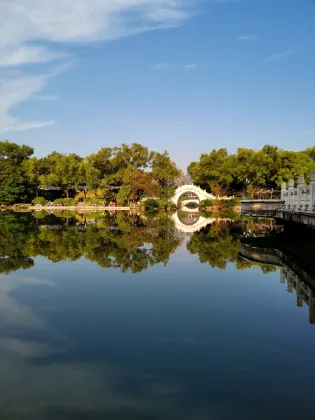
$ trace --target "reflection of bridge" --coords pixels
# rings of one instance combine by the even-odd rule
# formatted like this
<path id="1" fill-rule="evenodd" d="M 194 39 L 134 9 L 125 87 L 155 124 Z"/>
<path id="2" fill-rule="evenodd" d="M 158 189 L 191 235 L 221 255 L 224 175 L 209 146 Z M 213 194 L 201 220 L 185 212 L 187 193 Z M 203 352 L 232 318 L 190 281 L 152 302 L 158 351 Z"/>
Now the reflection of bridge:
<path id="1" fill-rule="evenodd" d="M 194 208 L 190 207 L 188 207 L 185 205 L 182 206 L 182 211 L 184 211 L 190 213 L 198 213 L 199 215 L 200 211 L 199 206 Z"/>
<path id="2" fill-rule="evenodd" d="M 226 221 L 230 219 L 225 219 L 207 218 L 203 217 L 197 212 L 177 212 L 171 217 L 174 222 L 176 229 L 184 233 L 193 233 L 198 231 L 210 224 L 215 222 L 224 220 Z"/>
<path id="3" fill-rule="evenodd" d="M 251 247 L 245 244 L 241 243 L 241 249 L 240 256 L 246 260 L 260 264 L 280 267 L 280 279 L 281 283 L 287 283 L 287 292 L 292 293 L 295 289 L 297 298 L 297 306 L 302 307 L 304 302 L 309 308 L 309 321 L 311 324 L 315 324 L 315 279 L 313 278 L 296 264 L 280 250 L 276 249 Z"/>

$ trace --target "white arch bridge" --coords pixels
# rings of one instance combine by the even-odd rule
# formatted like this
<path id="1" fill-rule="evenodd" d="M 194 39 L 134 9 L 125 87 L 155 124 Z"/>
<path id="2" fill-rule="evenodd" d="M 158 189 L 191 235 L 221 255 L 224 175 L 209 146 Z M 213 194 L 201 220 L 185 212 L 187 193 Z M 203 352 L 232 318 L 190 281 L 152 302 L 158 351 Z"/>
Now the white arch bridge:
<path id="1" fill-rule="evenodd" d="M 210 194 L 196 185 L 190 184 L 192 185 L 184 185 L 177 188 L 174 195 L 171 199 L 172 202 L 177 206 L 178 206 L 179 199 L 184 195 L 182 194 L 187 194 L 191 193 L 198 197 L 199 201 L 200 202 L 204 200 L 208 199 L 212 200 L 218 198 L 211 194 Z M 185 197 L 184 202 L 183 200 L 183 205 L 186 205 L 190 203 L 196 203 L 196 199 L 193 197 Z M 224 199 L 227 200 L 232 198 L 233 197 L 229 197 L 225 196 L 226 197 L 220 197 L 220 199 Z"/>

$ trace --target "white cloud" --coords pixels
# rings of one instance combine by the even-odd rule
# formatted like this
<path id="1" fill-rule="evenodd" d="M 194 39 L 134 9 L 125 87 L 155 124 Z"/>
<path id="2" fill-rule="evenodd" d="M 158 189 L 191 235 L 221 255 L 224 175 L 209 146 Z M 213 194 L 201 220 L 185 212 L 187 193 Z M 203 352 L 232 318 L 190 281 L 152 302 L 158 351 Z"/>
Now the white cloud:
<path id="1" fill-rule="evenodd" d="M 249 34 L 247 35 L 242 35 L 237 37 L 236 39 L 242 41 L 248 41 L 253 40 L 257 38 L 257 35 Z"/>
<path id="2" fill-rule="evenodd" d="M 153 65 L 150 67 L 154 70 L 167 70 L 173 67 L 172 64 L 168 63 L 158 63 Z"/>
<path id="3" fill-rule="evenodd" d="M 0 50 L 0 67 L 12 66 L 16 66 L 24 64 L 41 63 L 49 62 L 50 61 L 67 57 L 66 53 L 52 51 L 45 47 L 37 46 L 25 46 L 27 45 L 14 48 Z"/>
<path id="4" fill-rule="evenodd" d="M 269 56 L 270 57 L 266 57 L 263 61 L 265 63 L 269 63 L 277 61 L 288 58 L 296 54 L 300 51 L 300 48 L 292 48 L 294 49 L 290 49 L 279 52 Z"/>
<path id="5" fill-rule="evenodd" d="M 59 101 L 60 99 L 61 98 L 57 95 L 45 95 L 37 94 L 39 95 L 34 95 L 33 98 L 34 99 L 38 101 Z"/>
<path id="6" fill-rule="evenodd" d="M 0 21 L 2 29 L 0 47 L 10 48 L 20 46 L 30 42 L 44 41 L 59 43 L 83 43 L 104 40 L 110 40 L 150 29 L 155 26 L 158 28 L 160 24 L 164 25 L 179 25 L 191 15 L 187 6 L 193 2 L 186 0 L 47 0 L 43 1 L 37 0 L 15 0 L 1 3 Z"/>
<path id="7" fill-rule="evenodd" d="M 65 44 L 68 49 L 72 44 L 85 45 L 93 42 L 108 41 L 156 29 L 163 29 L 179 26 L 193 14 L 191 7 L 201 0 L 6 0 L 0 0 L 0 67 L 16 66 L 48 62 L 66 57 Z M 53 124 L 53 121 L 39 122 L 23 122 L 12 116 L 12 110 L 38 93 L 45 87 L 48 77 L 35 75 L 23 76 L 19 75 L 16 79 L 12 78 L 5 82 L 0 79 L 0 132 L 42 127 Z"/>
<path id="8" fill-rule="evenodd" d="M 30 99 L 34 95 L 44 89 L 50 76 L 51 75 L 36 75 L 32 76 L 20 76 L 13 79 L 0 79 L 0 132 L 3 133 L 13 131 L 19 131 L 44 127 L 54 124 L 54 121 L 22 121 L 12 115 L 11 113 L 14 108 Z"/>
<path id="9" fill-rule="evenodd" d="M 185 69 L 190 70 L 196 69 L 200 66 L 198 65 L 200 64 L 194 63 L 190 64 L 186 64 L 182 67 Z"/>

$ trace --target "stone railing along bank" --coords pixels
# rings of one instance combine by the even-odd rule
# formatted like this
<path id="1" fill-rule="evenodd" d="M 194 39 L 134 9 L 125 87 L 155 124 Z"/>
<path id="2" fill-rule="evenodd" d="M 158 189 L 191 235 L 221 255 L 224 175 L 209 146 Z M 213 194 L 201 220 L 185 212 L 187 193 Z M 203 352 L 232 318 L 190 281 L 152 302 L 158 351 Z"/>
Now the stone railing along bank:
<path id="1" fill-rule="evenodd" d="M 284 202 L 284 204 L 280 210 L 283 210 L 295 212 L 308 212 L 315 213 L 315 171 L 311 171 L 311 181 L 310 185 L 305 185 L 305 179 L 303 175 L 298 177 L 298 183 L 296 188 L 295 183 L 293 179 L 289 180 L 288 184 L 285 182 L 282 183 L 281 188 L 281 198 Z"/>

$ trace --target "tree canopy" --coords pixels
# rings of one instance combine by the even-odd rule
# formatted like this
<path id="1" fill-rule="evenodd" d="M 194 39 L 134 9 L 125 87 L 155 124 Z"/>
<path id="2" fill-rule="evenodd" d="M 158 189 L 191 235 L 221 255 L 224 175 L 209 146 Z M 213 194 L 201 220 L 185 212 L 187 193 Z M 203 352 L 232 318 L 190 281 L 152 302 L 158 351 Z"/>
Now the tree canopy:
<path id="1" fill-rule="evenodd" d="M 68 154 L 62 154 L 55 151 L 42 158 L 33 157 L 33 149 L 24 145 L 20 146 L 3 140 L 0 144 L 0 204 L 11 204 L 27 201 L 40 194 L 42 190 L 57 189 L 66 197 L 75 194 L 79 187 L 86 193 L 87 192 L 107 201 L 112 196 L 111 187 L 116 187 L 115 193 L 120 204 L 130 200 L 138 199 L 143 196 L 170 197 L 180 178 L 181 172 L 171 160 L 167 152 L 162 153 L 151 151 L 137 142 L 130 145 L 123 144 L 118 147 L 104 147 L 97 152 L 84 158 L 74 153 Z"/>
<path id="2" fill-rule="evenodd" d="M 0 143 L 0 204 L 11 204 L 30 201 L 45 191 L 59 190 L 61 197 L 74 197 L 80 190 L 86 199 L 87 193 L 98 199 L 109 202 L 113 197 L 120 205 L 132 200 L 138 200 L 143 197 L 156 197 L 167 199 L 172 196 L 176 187 L 186 182 L 185 176 L 171 159 L 167 151 L 162 153 L 153 151 L 138 143 L 113 147 L 104 147 L 89 156 L 81 157 L 75 153 L 63 154 L 55 151 L 46 156 L 39 158 L 33 156 L 33 149 L 26 145 L 19 145 L 5 140 Z M 240 148 L 232 155 L 225 147 L 201 155 L 199 161 L 190 163 L 188 173 L 194 183 L 218 195 L 233 194 L 246 191 L 250 194 L 257 189 L 278 189 L 282 182 L 303 174 L 308 180 L 311 169 L 315 169 L 315 146 L 302 151 L 287 151 L 274 146 L 267 145 L 259 150 Z"/>
<path id="3" fill-rule="evenodd" d="M 232 192 L 242 191 L 253 188 L 271 188 L 275 189 L 280 187 L 282 182 L 291 179 L 295 179 L 300 175 L 304 175 L 308 178 L 311 170 L 315 169 L 315 147 L 304 151 L 295 152 L 279 149 L 278 147 L 266 145 L 260 150 L 240 148 L 233 154 L 229 154 L 226 148 L 222 148 L 217 150 L 213 150 L 208 154 L 202 154 L 198 162 L 192 162 L 188 168 L 188 172 L 194 182 L 211 191 L 217 188 L 224 188 Z"/>

